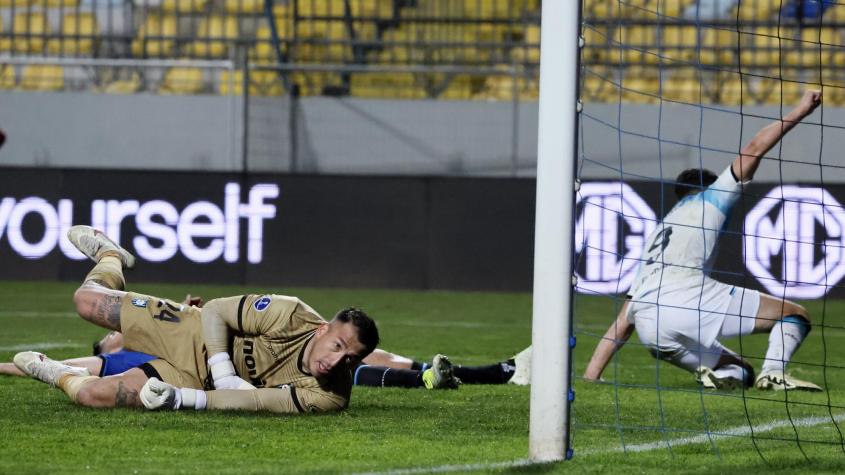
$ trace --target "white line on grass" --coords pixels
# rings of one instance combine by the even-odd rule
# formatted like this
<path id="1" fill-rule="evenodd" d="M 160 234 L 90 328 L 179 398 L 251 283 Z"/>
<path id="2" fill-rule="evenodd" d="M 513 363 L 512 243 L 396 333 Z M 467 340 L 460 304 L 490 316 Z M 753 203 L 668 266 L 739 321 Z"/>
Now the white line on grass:
<path id="1" fill-rule="evenodd" d="M 76 317 L 79 315 L 74 312 L 40 311 L 0 311 L 0 317 Z"/>
<path id="2" fill-rule="evenodd" d="M 750 435 L 753 428 L 746 425 L 719 431 L 713 431 L 710 435 L 704 434 L 692 437 L 687 437 L 642 444 L 630 445 L 604 449 L 590 449 L 582 451 L 575 450 L 575 457 L 579 457 L 618 452 L 645 452 L 665 448 L 669 445 L 673 447 L 694 444 L 706 443 L 713 439 Z M 513 461 L 499 462 L 483 464 L 448 465 L 391 470 L 378 472 L 365 472 L 357 475 L 411 475 L 471 471 L 479 471 L 497 469 L 505 469 L 539 464 L 526 459 L 520 459 Z M 753 427 L 754 435 L 792 426 L 799 427 L 811 427 L 831 422 L 831 418 L 814 416 L 790 420 L 779 420 Z M 845 414 L 837 414 L 832 418 L 837 422 L 845 421 Z"/>
<path id="3" fill-rule="evenodd" d="M 618 447 L 607 449 L 597 449 L 581 451 L 580 456 L 586 456 L 611 452 L 645 452 L 669 446 L 674 447 L 708 442 L 712 439 L 720 439 L 724 438 L 751 435 L 753 429 L 754 434 L 769 432 L 778 429 L 790 427 L 811 427 L 832 422 L 830 417 L 814 416 L 790 420 L 779 420 L 753 427 L 746 426 L 740 426 L 720 431 L 716 429 L 709 434 L 704 434 L 692 437 L 685 437 L 642 444 L 628 445 L 624 447 Z M 845 420 L 845 414 L 837 414 L 833 418 L 837 423 Z"/>
<path id="4" fill-rule="evenodd" d="M 61 348 L 83 348 L 87 345 L 71 342 L 38 342 L 34 343 L 28 343 L 6 346 L 0 346 L 0 351 L 5 352 L 33 350 L 41 350 Z"/>

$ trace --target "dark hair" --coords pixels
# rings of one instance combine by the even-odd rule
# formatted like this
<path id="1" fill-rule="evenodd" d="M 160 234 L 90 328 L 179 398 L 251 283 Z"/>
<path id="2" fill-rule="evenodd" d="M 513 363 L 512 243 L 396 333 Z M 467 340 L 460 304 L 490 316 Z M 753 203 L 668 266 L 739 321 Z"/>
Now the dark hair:
<path id="1" fill-rule="evenodd" d="M 711 171 L 704 169 L 694 169 L 683 170 L 678 176 L 675 184 L 674 191 L 678 199 L 682 199 L 690 193 L 702 191 L 717 180 L 717 176 Z"/>
<path id="2" fill-rule="evenodd" d="M 358 332 L 358 340 L 365 348 L 364 352 L 360 356 L 362 359 L 371 353 L 376 348 L 380 341 L 378 330 L 375 323 L 363 310 L 352 307 L 340 310 L 333 319 L 345 323 L 352 323 L 356 328 Z"/>

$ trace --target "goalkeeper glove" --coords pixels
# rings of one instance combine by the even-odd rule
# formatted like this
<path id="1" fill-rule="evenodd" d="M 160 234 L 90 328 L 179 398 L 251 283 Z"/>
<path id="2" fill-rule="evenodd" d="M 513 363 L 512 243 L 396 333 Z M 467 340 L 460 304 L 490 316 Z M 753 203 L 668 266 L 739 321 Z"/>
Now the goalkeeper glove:
<path id="1" fill-rule="evenodd" d="M 139 396 L 142 403 L 148 410 L 170 409 L 177 410 L 181 408 L 193 408 L 197 410 L 201 410 L 205 408 L 207 401 L 207 397 L 204 391 L 188 388 L 178 388 L 165 382 L 159 380 L 153 377 L 148 380 L 142 388 Z"/>
<path id="2" fill-rule="evenodd" d="M 256 389 L 253 385 L 237 376 L 232 362 L 228 354 L 224 352 L 221 352 L 211 356 L 208 360 L 208 364 L 212 375 L 215 389 Z"/>

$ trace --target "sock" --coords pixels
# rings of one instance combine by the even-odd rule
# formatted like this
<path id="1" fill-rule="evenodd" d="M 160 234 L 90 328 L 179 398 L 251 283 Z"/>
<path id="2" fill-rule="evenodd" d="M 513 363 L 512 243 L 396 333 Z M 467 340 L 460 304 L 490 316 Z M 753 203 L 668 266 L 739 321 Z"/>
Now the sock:
<path id="1" fill-rule="evenodd" d="M 86 276 L 85 281 L 94 281 L 108 288 L 116 290 L 124 290 L 125 285 L 125 281 L 122 270 L 122 263 L 119 257 L 112 254 L 106 253 Z"/>
<path id="2" fill-rule="evenodd" d="M 58 387 L 66 393 L 73 402 L 78 403 L 78 394 L 82 387 L 89 382 L 100 379 L 98 376 L 78 376 L 70 374 L 65 374 L 59 378 Z"/>
<path id="3" fill-rule="evenodd" d="M 423 371 L 429 366 L 428 363 L 420 362 L 413 360 L 411 366 L 411 370 L 419 371 Z"/>
<path id="4" fill-rule="evenodd" d="M 714 375 L 720 379 L 730 378 L 742 381 L 746 387 L 750 387 L 753 382 L 750 377 L 751 376 L 746 369 L 741 366 L 734 364 L 730 364 L 721 367 L 713 371 Z"/>
<path id="5" fill-rule="evenodd" d="M 510 359 L 496 364 L 484 366 L 469 367 L 457 365 L 453 368 L 454 375 L 460 379 L 463 384 L 506 384 L 512 377 L 516 369 L 514 360 Z"/>
<path id="6" fill-rule="evenodd" d="M 785 371 L 786 365 L 811 329 L 810 324 L 807 320 L 798 315 L 790 315 L 785 317 L 774 325 L 769 336 L 769 345 L 762 368 L 763 372 L 770 371 Z"/>
<path id="7" fill-rule="evenodd" d="M 381 387 L 397 387 L 412 388 L 423 387 L 422 375 L 422 371 L 399 369 L 362 365 L 356 369 L 354 377 L 354 385 L 362 386 Z"/>

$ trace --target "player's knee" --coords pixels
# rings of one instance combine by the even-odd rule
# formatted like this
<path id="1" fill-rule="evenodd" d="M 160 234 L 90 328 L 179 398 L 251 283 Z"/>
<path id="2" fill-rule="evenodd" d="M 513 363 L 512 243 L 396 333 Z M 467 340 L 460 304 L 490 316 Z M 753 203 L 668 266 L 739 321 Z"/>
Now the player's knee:
<path id="1" fill-rule="evenodd" d="M 79 315 L 84 317 L 86 313 L 91 307 L 91 293 L 90 289 L 85 284 L 76 290 L 73 296 L 73 302 L 75 306 L 76 310 Z"/>
<path id="2" fill-rule="evenodd" d="M 76 402 L 81 405 L 89 407 L 108 407 L 108 396 L 104 388 L 97 384 L 87 384 L 80 389 L 76 398 Z"/>
<path id="3" fill-rule="evenodd" d="M 799 304 L 790 302 L 785 305 L 784 312 L 784 316 L 795 316 L 799 317 L 803 319 L 808 323 L 811 321 L 809 313 L 806 308 Z"/>

